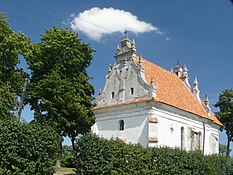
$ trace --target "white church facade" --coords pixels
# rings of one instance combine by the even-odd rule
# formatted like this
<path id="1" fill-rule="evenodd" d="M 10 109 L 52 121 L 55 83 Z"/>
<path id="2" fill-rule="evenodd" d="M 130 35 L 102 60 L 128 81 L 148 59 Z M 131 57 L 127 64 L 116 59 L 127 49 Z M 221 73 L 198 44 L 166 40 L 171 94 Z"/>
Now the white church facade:
<path id="1" fill-rule="evenodd" d="M 177 147 L 188 151 L 198 149 L 202 150 L 204 154 L 211 154 L 218 153 L 219 149 L 219 129 L 222 125 L 216 117 L 211 111 L 207 94 L 204 100 L 200 100 L 198 82 L 195 77 L 193 87 L 190 86 L 188 79 L 188 71 L 186 66 L 182 67 L 178 65 L 172 71 L 168 71 L 148 61 L 141 56 L 137 56 L 135 42 L 125 38 L 121 42 L 116 51 L 115 58 L 115 63 L 110 67 L 106 76 L 106 82 L 103 90 L 101 91 L 96 99 L 97 105 L 93 110 L 96 118 L 96 122 L 92 127 L 92 132 L 104 138 L 118 138 L 127 143 L 140 144 L 145 147 L 160 147 L 164 146 L 173 147 Z"/>

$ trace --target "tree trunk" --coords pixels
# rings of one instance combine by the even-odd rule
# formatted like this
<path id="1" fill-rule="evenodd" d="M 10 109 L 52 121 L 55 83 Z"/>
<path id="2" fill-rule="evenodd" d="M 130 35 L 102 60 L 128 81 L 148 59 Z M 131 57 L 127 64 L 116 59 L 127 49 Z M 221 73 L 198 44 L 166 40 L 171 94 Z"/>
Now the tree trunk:
<path id="1" fill-rule="evenodd" d="M 61 167 L 60 160 L 61 162 L 62 156 L 62 144 L 63 140 L 61 139 L 60 138 L 59 147 L 57 159 L 56 165 L 57 167 Z"/>
<path id="2" fill-rule="evenodd" d="M 60 146 L 59 151 L 59 159 L 62 159 L 62 144 L 63 140 L 61 138 L 59 145 Z"/>
<path id="3" fill-rule="evenodd" d="M 23 86 L 23 90 L 21 96 L 19 105 L 18 110 L 18 121 L 20 122 L 21 115 L 24 101 L 24 98 L 26 90 L 27 85 L 27 81 L 26 79 Z"/>
<path id="4" fill-rule="evenodd" d="M 231 142 L 230 137 L 227 133 L 227 144 L 226 157 L 229 157 L 230 153 L 230 140 Z"/>
<path id="5" fill-rule="evenodd" d="M 72 148 L 75 152 L 75 143 L 74 145 L 75 140 L 75 136 L 72 136 L 71 140 L 72 144 Z"/>

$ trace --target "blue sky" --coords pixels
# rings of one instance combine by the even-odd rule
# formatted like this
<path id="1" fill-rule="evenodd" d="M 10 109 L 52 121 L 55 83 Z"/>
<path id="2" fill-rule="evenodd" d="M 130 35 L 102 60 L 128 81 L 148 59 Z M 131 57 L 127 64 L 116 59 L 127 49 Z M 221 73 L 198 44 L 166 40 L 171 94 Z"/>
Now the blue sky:
<path id="1" fill-rule="evenodd" d="M 189 70 L 190 84 L 192 84 L 195 75 L 197 76 L 201 93 L 201 97 L 204 98 L 205 93 L 208 92 L 210 101 L 210 105 L 213 111 L 218 111 L 212 106 L 218 99 L 219 93 L 225 89 L 233 87 L 233 4 L 228 0 L 175 0 L 147 0 L 143 1 L 121 0 L 97 0 L 93 1 L 89 0 L 78 0 L 74 1 L 62 0 L 0 0 L 0 11 L 5 12 L 9 18 L 11 28 L 17 32 L 21 31 L 31 38 L 32 42 L 39 42 L 40 36 L 45 30 L 55 26 L 64 27 L 77 30 L 77 26 L 71 26 L 71 22 L 79 18 L 87 20 L 77 24 L 83 29 L 79 29 L 79 36 L 83 42 L 88 42 L 96 50 L 92 64 L 88 69 L 89 75 L 93 76 L 91 82 L 95 87 L 96 94 L 103 88 L 109 64 L 114 62 L 114 55 L 116 47 L 123 36 L 120 32 L 114 31 L 122 31 L 125 27 L 130 30 L 128 37 L 135 40 L 138 53 L 148 60 L 169 70 L 176 65 L 178 59 L 181 65 L 186 64 Z M 28 121 L 32 119 L 32 114 L 26 107 L 23 113 L 23 117 Z M 220 134 L 220 142 L 225 143 L 226 139 L 224 134 Z M 20 64 L 26 68 L 24 61 Z M 103 8 L 111 10 L 106 12 Z M 98 15 L 104 12 L 104 16 Z M 86 34 L 85 31 L 91 31 Z"/>

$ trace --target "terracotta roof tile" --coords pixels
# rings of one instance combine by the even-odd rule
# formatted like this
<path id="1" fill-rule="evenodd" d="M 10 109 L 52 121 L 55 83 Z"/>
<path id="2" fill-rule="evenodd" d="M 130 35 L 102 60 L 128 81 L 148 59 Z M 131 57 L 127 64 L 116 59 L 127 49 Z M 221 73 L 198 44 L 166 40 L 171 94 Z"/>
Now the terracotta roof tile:
<path id="1" fill-rule="evenodd" d="M 213 123 L 219 124 L 217 125 L 223 126 L 223 125 L 213 113 L 211 111 L 210 116 L 213 120 L 215 122 Z"/>
<path id="2" fill-rule="evenodd" d="M 210 117 L 208 115 L 202 106 L 196 99 L 190 90 L 177 75 L 166 70 L 144 59 L 143 60 L 143 64 L 145 68 L 145 77 L 147 81 L 147 84 L 150 85 L 150 84 L 152 77 L 157 88 L 156 97 L 156 101 L 158 101 L 172 106 L 183 110 L 197 115 L 201 117 L 209 119 L 213 121 L 218 125 L 222 125 L 213 113 Z M 138 56 L 135 61 L 138 62 Z"/>

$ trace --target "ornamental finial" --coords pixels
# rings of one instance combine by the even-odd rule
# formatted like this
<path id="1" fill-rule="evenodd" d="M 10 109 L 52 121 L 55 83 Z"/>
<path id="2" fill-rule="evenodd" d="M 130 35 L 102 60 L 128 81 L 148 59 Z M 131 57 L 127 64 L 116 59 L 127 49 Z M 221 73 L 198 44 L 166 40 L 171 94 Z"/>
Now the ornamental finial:
<path id="1" fill-rule="evenodd" d="M 143 62 L 142 58 L 142 54 L 140 54 L 139 57 L 139 63 L 141 66 Z"/>
<path id="2" fill-rule="evenodd" d="M 194 79 L 193 85 L 196 86 L 198 85 L 198 81 L 196 75 Z"/>

